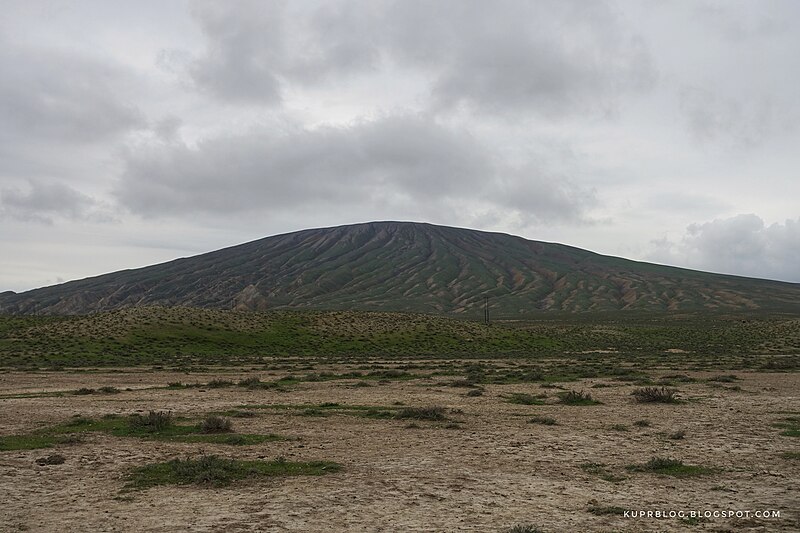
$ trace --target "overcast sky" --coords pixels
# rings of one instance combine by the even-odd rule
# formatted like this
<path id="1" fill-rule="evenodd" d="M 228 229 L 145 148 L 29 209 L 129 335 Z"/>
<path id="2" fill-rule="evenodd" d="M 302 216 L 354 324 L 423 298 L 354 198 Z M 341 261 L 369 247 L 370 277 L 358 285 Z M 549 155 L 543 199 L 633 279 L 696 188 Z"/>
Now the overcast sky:
<path id="1" fill-rule="evenodd" d="M 537 240 L 560 242 L 611 255 L 720 272 L 800 282 L 800 1 L 782 1 L 414 0 L 312 1 L 93 1 L 1 0 L 0 47 L 0 290 L 21 290 L 187 256 L 283 232 L 375 220 L 409 220 L 506 232 Z"/>

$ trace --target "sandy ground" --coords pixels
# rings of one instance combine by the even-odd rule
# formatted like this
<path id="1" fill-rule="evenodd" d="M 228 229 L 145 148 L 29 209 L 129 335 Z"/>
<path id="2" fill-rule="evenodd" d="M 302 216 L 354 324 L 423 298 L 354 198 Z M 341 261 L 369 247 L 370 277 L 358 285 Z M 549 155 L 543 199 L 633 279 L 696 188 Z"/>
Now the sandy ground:
<path id="1" fill-rule="evenodd" d="M 419 428 L 407 428 L 409 421 L 371 419 L 345 415 L 310 417 L 291 411 L 260 409 L 256 418 L 234 418 L 237 432 L 276 433 L 300 439 L 245 447 L 159 442 L 91 433 L 83 443 L 42 450 L 0 452 L 0 531 L 306 531 L 362 531 L 366 532 L 439 531 L 502 532 L 517 524 L 531 524 L 546 532 L 577 531 L 800 531 L 798 486 L 800 461 L 781 457 L 781 452 L 798 451 L 798 438 L 782 436 L 772 424 L 789 412 L 800 413 L 800 375 L 737 372 L 739 391 L 697 382 L 678 387 L 689 401 L 680 405 L 642 405 L 631 402 L 632 385 L 599 379 L 563 384 L 565 388 L 590 390 L 603 406 L 511 405 L 502 397 L 513 392 L 556 393 L 537 384 L 487 386 L 482 397 L 465 397 L 467 389 L 443 386 L 441 377 L 379 384 L 355 389 L 349 381 L 303 383 L 286 392 L 237 388 L 135 390 L 174 382 L 206 382 L 214 377 L 229 379 L 257 375 L 270 380 L 269 372 L 235 372 L 191 375 L 162 372 L 122 371 L 99 373 L 0 373 L 0 394 L 110 386 L 135 389 L 121 394 L 0 399 L 0 435 L 18 434 L 65 421 L 74 415 L 95 416 L 164 409 L 191 417 L 248 404 L 317 404 L 324 402 L 358 405 L 442 406 L 463 411 L 448 415 L 459 427 L 440 422 L 418 422 Z M 330 460 L 342 464 L 342 472 L 319 477 L 301 477 L 242 482 L 226 488 L 164 487 L 120 494 L 126 474 L 132 467 L 203 452 L 244 459 Z M 777 510 L 781 518 L 709 518 L 692 525 L 675 518 L 635 518 L 590 513 L 590 506 L 657 511 Z M 721 468 L 719 473 L 700 477 L 678 478 L 625 471 L 625 465 L 645 462 L 653 456 L 674 457 L 688 463 Z M 608 470 L 626 478 L 614 483 L 582 470 L 581 463 L 604 463 Z M 67 457 L 63 465 L 38 466 L 35 459 L 56 452 Z M 547 426 L 528 422 L 532 415 L 553 416 L 559 425 Z M 671 440 L 665 435 L 682 429 L 687 433 L 683 440 Z M 632 422 L 649 419 L 651 427 L 638 428 Z M 590 388 L 597 383 L 614 384 L 606 388 Z M 611 428 L 621 423 L 628 431 Z"/>

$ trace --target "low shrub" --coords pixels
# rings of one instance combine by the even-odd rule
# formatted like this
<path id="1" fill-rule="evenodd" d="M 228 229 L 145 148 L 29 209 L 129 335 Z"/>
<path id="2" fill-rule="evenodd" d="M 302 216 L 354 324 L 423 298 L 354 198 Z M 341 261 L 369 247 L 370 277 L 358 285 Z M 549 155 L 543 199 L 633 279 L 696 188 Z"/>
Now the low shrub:
<path id="1" fill-rule="evenodd" d="M 146 415 L 135 414 L 130 416 L 128 421 L 130 429 L 139 430 L 143 430 L 153 432 L 163 431 L 173 424 L 173 416 L 171 412 L 163 411 L 151 411 Z"/>
<path id="2" fill-rule="evenodd" d="M 205 418 L 200 425 L 200 431 L 205 434 L 227 433 L 232 431 L 232 424 L 231 420 L 216 415 L 212 415 Z"/>
<path id="3" fill-rule="evenodd" d="M 677 390 L 664 387 L 645 387 L 634 390 L 631 394 L 638 403 L 678 403 Z"/>
<path id="4" fill-rule="evenodd" d="M 601 404 L 601 402 L 594 399 L 593 398 L 590 393 L 581 391 L 580 392 L 572 390 L 567 392 L 559 394 L 559 402 L 566 405 L 594 405 Z"/>
<path id="5" fill-rule="evenodd" d="M 394 418 L 403 419 L 428 420 L 438 421 L 446 420 L 445 409 L 440 406 L 431 406 L 427 407 L 406 407 L 396 413 Z"/>
<path id="6" fill-rule="evenodd" d="M 35 462 L 40 466 L 53 465 L 58 465 L 63 464 L 66 460 L 64 456 L 59 454 L 52 454 L 45 457 L 38 458 Z"/>

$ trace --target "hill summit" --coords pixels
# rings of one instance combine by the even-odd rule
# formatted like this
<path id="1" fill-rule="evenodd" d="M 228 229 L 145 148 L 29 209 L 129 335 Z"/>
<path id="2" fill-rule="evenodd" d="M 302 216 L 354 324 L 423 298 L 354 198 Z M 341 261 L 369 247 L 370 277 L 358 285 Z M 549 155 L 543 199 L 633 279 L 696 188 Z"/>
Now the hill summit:
<path id="1" fill-rule="evenodd" d="M 148 305 L 177 306 L 264 311 L 275 309 L 323 309 L 419 312 L 482 316 L 483 298 L 488 297 L 492 316 L 509 318 L 547 311 L 580 312 L 630 310 L 654 311 L 741 310 L 800 311 L 800 284 L 728 276 L 644 263 L 603 255 L 560 244 L 533 241 L 511 235 L 411 222 L 373 222 L 337 227 L 305 230 L 270 237 L 204 254 L 132 270 L 126 270 L 19 293 L 0 293 L 0 313 L 79 314 Z"/>

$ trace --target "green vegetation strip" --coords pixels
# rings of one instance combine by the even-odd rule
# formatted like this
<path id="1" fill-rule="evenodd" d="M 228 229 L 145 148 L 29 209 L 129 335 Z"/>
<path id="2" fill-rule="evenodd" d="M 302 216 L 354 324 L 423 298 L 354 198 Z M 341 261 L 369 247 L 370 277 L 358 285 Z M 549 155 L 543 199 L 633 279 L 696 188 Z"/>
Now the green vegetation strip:
<path id="1" fill-rule="evenodd" d="M 407 419 L 440 421 L 447 420 L 446 409 L 439 406 L 409 407 L 401 406 L 394 406 L 388 407 L 380 406 L 345 405 L 330 402 L 316 405 L 312 404 L 246 404 L 238 407 L 242 409 L 266 409 L 291 411 L 304 416 L 319 416 L 323 417 L 334 414 L 355 416 L 367 418 L 382 419 Z M 221 414 L 234 415 L 235 411 L 229 411 Z"/>
<path id="2" fill-rule="evenodd" d="M 183 460 L 177 459 L 161 463 L 152 464 L 137 468 L 130 473 L 124 490 L 140 490 L 161 485 L 201 485 L 217 487 L 229 485 L 238 480 L 279 476 L 322 475 L 339 471 L 342 467 L 336 463 L 319 461 L 311 462 L 290 462 L 280 458 L 273 461 L 252 461 L 236 460 L 209 455 L 193 459 L 188 458 Z"/>
<path id="3" fill-rule="evenodd" d="M 695 370 L 752 368 L 779 371 L 800 370 L 800 321 L 796 316 L 749 313 L 741 316 L 694 313 L 675 315 L 636 313 L 570 315 L 548 314 L 510 322 L 496 321 L 490 328 L 478 322 L 431 315 L 392 313 L 281 311 L 242 314 L 236 312 L 181 308 L 142 308 L 71 317 L 19 316 L 0 315 L 0 367 L 19 369 L 163 365 L 188 366 L 197 364 L 231 366 L 260 363 L 267 357 L 321 357 L 329 359 L 371 360 L 377 357 L 429 358 L 541 358 L 569 356 L 582 363 L 575 368 L 562 368 L 563 374 L 536 374 L 535 368 L 499 376 L 486 373 L 484 380 L 554 381 L 614 374 L 614 366 L 633 377 L 630 363 Z M 731 374 L 711 378 L 718 382 L 732 381 Z"/>
<path id="4" fill-rule="evenodd" d="M 136 417 L 125 417 L 111 415 L 98 419 L 78 417 L 63 424 L 46 428 L 24 435 L 0 436 L 0 451 L 37 449 L 42 448 L 49 448 L 59 444 L 67 444 L 77 440 L 76 435 L 93 432 L 101 432 L 120 437 L 131 437 L 154 440 L 185 442 L 194 443 L 198 442 L 234 445 L 248 445 L 287 439 L 283 436 L 272 434 L 265 435 L 226 433 L 204 434 L 200 425 L 185 425 L 169 422 L 160 427 L 156 427 L 135 423 Z"/>

